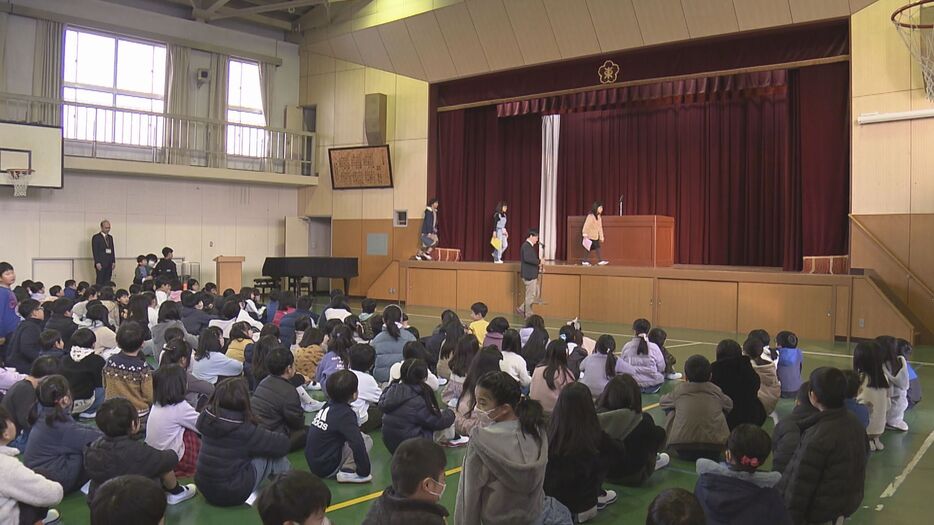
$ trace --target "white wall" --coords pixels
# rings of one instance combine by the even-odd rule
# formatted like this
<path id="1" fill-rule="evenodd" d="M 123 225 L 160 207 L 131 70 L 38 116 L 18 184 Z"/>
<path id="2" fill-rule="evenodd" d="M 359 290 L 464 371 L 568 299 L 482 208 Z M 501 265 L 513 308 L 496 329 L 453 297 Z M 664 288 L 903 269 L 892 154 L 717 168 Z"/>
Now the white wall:
<path id="1" fill-rule="evenodd" d="M 213 257 L 220 255 L 245 255 L 244 281 L 249 282 L 260 273 L 265 256 L 281 256 L 284 252 L 284 217 L 296 215 L 296 190 L 254 185 L 233 185 L 224 183 L 157 180 L 139 180 L 133 177 L 101 176 L 65 173 L 64 190 L 32 189 L 26 199 L 13 199 L 11 187 L 0 188 L 0 222 L 3 226 L 0 260 L 9 261 L 16 268 L 19 281 L 31 278 L 32 258 L 65 258 L 90 257 L 90 238 L 99 228 L 99 223 L 104 217 L 112 222 L 117 257 L 134 257 L 139 254 L 158 253 L 164 245 L 172 246 L 177 256 L 201 263 L 202 281 L 215 280 Z M 117 275 L 116 282 L 121 285 L 128 285 L 132 275 Z"/>
<path id="2" fill-rule="evenodd" d="M 140 177 L 65 173 L 63 190 L 30 190 L 27 199 L 13 199 L 10 187 L 0 187 L 0 259 L 13 263 L 20 281 L 32 277 L 32 258 L 70 258 L 90 257 L 89 239 L 103 217 L 112 221 L 118 257 L 134 257 L 141 253 L 158 253 L 165 244 L 173 247 L 177 256 L 201 263 L 202 281 L 215 279 L 213 257 L 220 255 L 245 255 L 244 282 L 249 282 L 260 273 L 264 257 L 284 254 L 284 217 L 297 215 L 297 190 L 260 185 L 166 180 Z M 171 17 L 98 0 L 17 0 L 16 4 L 122 27 L 127 35 L 145 31 L 246 52 L 280 57 L 284 63 L 276 71 L 271 114 L 268 119 L 271 126 L 282 126 L 283 106 L 299 104 L 299 47 L 281 41 Z M 35 20 L 11 15 L 5 40 L 4 91 L 31 94 Z M 207 85 L 190 95 L 190 112 L 197 116 L 207 116 Z M 209 65 L 209 54 L 195 50 L 191 57 L 192 70 Z M 116 275 L 117 284 L 128 285 L 131 275 Z"/>

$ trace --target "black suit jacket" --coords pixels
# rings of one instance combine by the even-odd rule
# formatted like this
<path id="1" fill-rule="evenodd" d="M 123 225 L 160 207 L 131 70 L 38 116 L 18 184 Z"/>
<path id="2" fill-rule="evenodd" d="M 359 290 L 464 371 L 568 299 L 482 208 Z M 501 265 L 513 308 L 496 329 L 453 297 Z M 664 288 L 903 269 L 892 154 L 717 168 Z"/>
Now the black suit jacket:
<path id="1" fill-rule="evenodd" d="M 95 264 L 99 263 L 104 267 L 113 267 L 115 263 L 115 249 L 112 235 L 108 235 L 108 239 L 105 240 L 104 236 L 100 231 L 92 237 L 92 251 Z M 111 250 L 110 254 L 106 253 L 107 248 Z"/>
<path id="2" fill-rule="evenodd" d="M 527 241 L 523 241 L 521 249 L 521 275 L 524 280 L 533 280 L 538 278 L 539 272 L 539 266 L 540 262 L 538 250 L 538 246 L 533 246 Z"/>

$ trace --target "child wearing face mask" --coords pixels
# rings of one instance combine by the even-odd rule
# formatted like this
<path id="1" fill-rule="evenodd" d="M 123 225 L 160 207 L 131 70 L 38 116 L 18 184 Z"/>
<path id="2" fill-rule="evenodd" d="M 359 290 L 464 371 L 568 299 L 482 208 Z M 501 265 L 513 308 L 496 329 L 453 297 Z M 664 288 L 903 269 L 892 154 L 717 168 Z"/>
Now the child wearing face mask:
<path id="1" fill-rule="evenodd" d="M 489 426 L 475 429 L 471 434 L 458 487 L 454 522 L 459 525 L 488 524 L 525 524 L 536 523 L 545 525 L 572 523 L 572 517 L 569 509 L 553 498 L 545 496 L 543 487 L 547 462 L 547 439 L 544 429 L 544 412 L 539 402 L 522 397 L 519 383 L 506 372 L 492 371 L 482 376 L 475 386 L 476 406 L 473 410 L 493 422 Z"/>
<path id="2" fill-rule="evenodd" d="M 444 524 L 449 512 L 439 502 L 446 489 L 445 477 L 446 457 L 443 448 L 429 439 L 421 438 L 413 438 L 405 441 L 397 448 L 393 456 L 391 465 L 392 483 L 372 505 L 363 523 L 367 525 L 387 525 L 397 523 Z"/>

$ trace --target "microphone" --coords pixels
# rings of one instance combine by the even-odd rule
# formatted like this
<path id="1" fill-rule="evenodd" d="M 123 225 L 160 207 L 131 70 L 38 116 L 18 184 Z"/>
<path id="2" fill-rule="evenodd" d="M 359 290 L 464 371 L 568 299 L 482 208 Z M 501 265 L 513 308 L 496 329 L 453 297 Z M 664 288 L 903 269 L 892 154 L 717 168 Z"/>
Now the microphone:
<path id="1" fill-rule="evenodd" d="M 619 204 L 619 215 L 621 216 L 623 215 L 624 207 L 624 194 L 621 194 L 618 202 Z"/>

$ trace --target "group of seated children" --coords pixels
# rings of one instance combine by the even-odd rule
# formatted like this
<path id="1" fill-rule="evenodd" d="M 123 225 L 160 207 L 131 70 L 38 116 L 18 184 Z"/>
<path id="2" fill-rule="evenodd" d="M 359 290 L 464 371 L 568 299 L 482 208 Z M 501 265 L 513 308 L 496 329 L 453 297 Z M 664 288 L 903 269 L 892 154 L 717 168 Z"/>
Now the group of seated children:
<path id="1" fill-rule="evenodd" d="M 366 299 L 358 317 L 338 290 L 320 314 L 312 312 L 313 300 L 281 291 L 264 312 L 252 289 L 224 298 L 193 290 L 159 301 L 143 292 L 131 295 L 115 326 L 95 315 L 114 332 L 115 349 L 99 346 L 94 330 L 74 316 L 72 299 L 55 299 L 52 312 L 76 326 L 49 334 L 42 307 L 29 298 L 19 308 L 23 318 L 6 338 L 3 357 L 17 365 L 0 369 L 0 444 L 0 469 L 36 488 L 28 494 L 0 488 L 0 509 L 12 506 L 33 522 L 58 516 L 47 508 L 84 487 L 94 516 L 119 515 L 129 503 L 102 503 L 102 494 L 124 494 L 118 479 L 151 496 L 153 516 L 200 493 L 216 506 L 255 505 L 266 524 L 322 516 L 331 495 L 317 477 L 348 484 L 372 481 L 370 432 L 381 427 L 383 445 L 392 455 L 392 484 L 372 506 L 366 523 L 442 522 L 448 511 L 438 503 L 445 487 L 443 446 L 467 446 L 453 515 L 457 523 L 583 523 L 618 499 L 603 483 L 638 486 L 670 462 L 669 453 L 696 463 L 700 477 L 694 494 L 660 493 L 648 513 L 659 524 L 672 504 L 697 508 L 709 523 L 829 522 L 854 513 L 861 501 L 868 450 L 883 450 L 879 437 L 887 426 L 905 431 L 904 412 L 920 399 L 907 342 L 885 337 L 856 345 L 852 372 L 820 367 L 802 382 L 802 353 L 792 332 L 781 332 L 773 351 L 768 334 L 754 330 L 743 345 L 728 339 L 717 345 L 715 362 L 696 354 L 683 363 L 685 377 L 658 401 L 667 417 L 663 428 L 642 407 L 642 395 L 658 393 L 666 380 L 678 381 L 674 358 L 664 347 L 668 335 L 642 318 L 633 322 L 633 337 L 619 349 L 613 336 L 585 337 L 577 320 L 567 323 L 552 340 L 541 318 L 534 315 L 517 331 L 501 316 L 486 322 L 487 306 L 477 303 L 467 324 L 449 309 L 431 334 L 421 337 L 397 304 L 376 313 L 376 302 Z M 781 397 L 796 397 L 796 409 L 779 422 L 772 439 L 760 428 Z M 312 475 L 292 471 L 286 454 L 302 448 Z M 774 451 L 775 472 L 759 472 Z M 21 468 L 4 459 L 23 452 Z M 320 390 L 327 400 L 322 404 L 308 394 Z M 92 298 L 85 312 L 105 304 Z M 189 477 L 196 483 L 183 486 L 177 479 Z M 40 351 L 28 345 L 38 336 Z"/>

